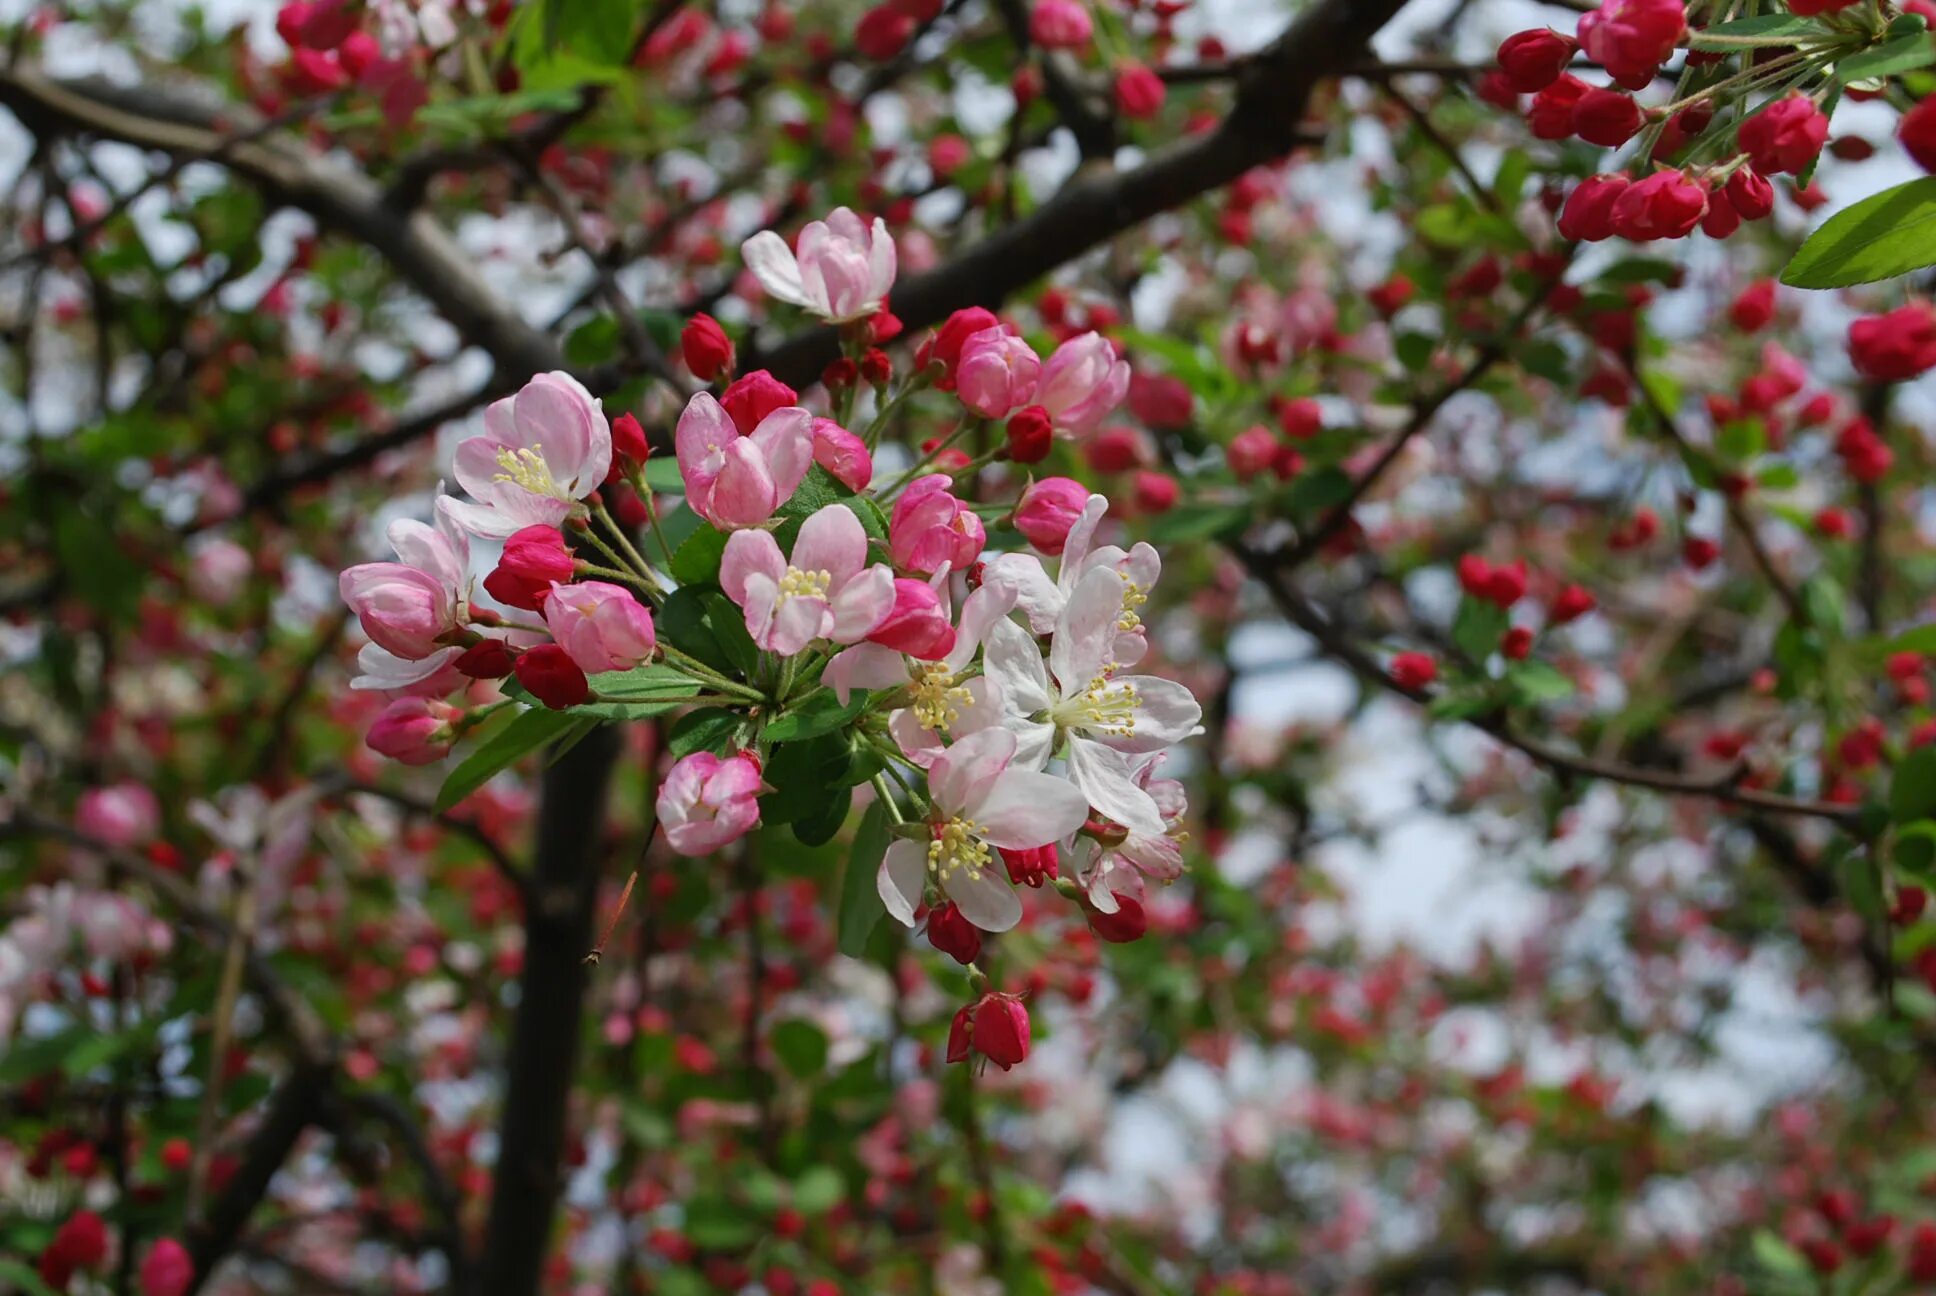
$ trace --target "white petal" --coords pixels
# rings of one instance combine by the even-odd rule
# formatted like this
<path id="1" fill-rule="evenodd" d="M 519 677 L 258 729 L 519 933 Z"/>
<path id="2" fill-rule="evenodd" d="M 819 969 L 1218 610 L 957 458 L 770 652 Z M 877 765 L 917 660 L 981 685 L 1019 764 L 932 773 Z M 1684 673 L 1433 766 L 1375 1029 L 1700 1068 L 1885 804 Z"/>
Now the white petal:
<path id="1" fill-rule="evenodd" d="M 1067 780 L 1047 774 L 1010 768 L 994 781 L 979 804 L 965 810 L 966 816 L 982 827 L 982 836 L 993 845 L 1013 849 L 1028 849 L 1048 844 L 1075 833 L 1088 818 L 1089 798 Z"/>
<path id="2" fill-rule="evenodd" d="M 1090 803 L 1097 811 L 1136 832 L 1159 836 L 1166 830 L 1154 799 L 1133 782 L 1131 767 L 1123 754 L 1089 739 L 1071 736 L 1068 745 L 1068 761 L 1071 775 Z"/>
<path id="3" fill-rule="evenodd" d="M 1006 714 L 1022 722 L 1053 705 L 1054 698 L 1041 652 L 1028 632 L 1011 620 L 995 623 L 989 635 L 984 662 L 986 675 L 998 682 L 998 698 Z"/>
<path id="4" fill-rule="evenodd" d="M 930 772 L 930 790 L 934 804 L 944 815 L 961 814 L 965 807 L 978 804 L 989 787 L 1008 765 L 1014 754 L 1017 739 L 1009 730 L 990 728 L 969 735 L 956 742 L 935 762 Z"/>
<path id="5" fill-rule="evenodd" d="M 927 851 L 915 841 L 899 839 L 890 844 L 877 873 L 877 891 L 888 913 L 910 929 L 914 924 L 914 914 L 922 899 L 927 869 Z"/>
<path id="6" fill-rule="evenodd" d="M 1065 601 L 1062 590 L 1048 576 L 1040 561 L 1031 554 L 1008 553 L 989 560 L 985 566 L 983 588 L 996 587 L 1013 593 L 1015 608 L 1021 610 L 1036 634 L 1052 634 Z"/>
<path id="7" fill-rule="evenodd" d="M 1104 741 L 1121 752 L 1142 753 L 1157 751 L 1202 732 L 1202 707 L 1188 688 L 1177 682 L 1153 676 L 1118 676 L 1113 683 L 1134 688 L 1139 699 L 1133 718 L 1133 736 L 1128 738 L 1109 738 Z"/>
<path id="8" fill-rule="evenodd" d="M 1022 905 L 999 862 L 993 862 L 991 868 L 973 870 L 957 869 L 942 879 L 942 889 L 972 924 L 989 933 L 1007 932 L 1018 924 L 1022 916 Z"/>
<path id="9" fill-rule="evenodd" d="M 853 690 L 896 687 L 909 681 L 906 662 L 901 654 L 878 644 L 862 643 L 845 649 L 829 661 L 822 674 L 821 681 L 833 689 L 842 705 L 846 704 Z"/>
<path id="10" fill-rule="evenodd" d="M 1051 643 L 1049 666 L 1064 696 L 1082 691 L 1110 665 L 1117 625 L 1122 613 L 1124 585 L 1121 577 L 1107 568 L 1094 568 L 1080 579 L 1064 608 Z"/>
<path id="11" fill-rule="evenodd" d="M 770 296 L 800 306 L 812 305 L 803 285 L 797 260 L 783 238 L 773 231 L 761 231 L 745 241 L 741 248 L 743 260 Z"/>

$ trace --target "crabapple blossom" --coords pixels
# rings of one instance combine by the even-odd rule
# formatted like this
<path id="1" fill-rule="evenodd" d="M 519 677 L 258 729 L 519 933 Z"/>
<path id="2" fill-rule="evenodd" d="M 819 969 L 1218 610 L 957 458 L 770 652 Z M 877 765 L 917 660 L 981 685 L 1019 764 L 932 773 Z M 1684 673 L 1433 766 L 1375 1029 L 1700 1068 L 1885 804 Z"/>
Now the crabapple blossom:
<path id="1" fill-rule="evenodd" d="M 390 524 L 387 537 L 401 561 L 363 564 L 346 569 L 339 577 L 339 591 L 373 643 L 398 658 L 419 662 L 437 653 L 447 637 L 462 628 L 467 616 L 468 587 L 468 540 L 455 525 L 462 507 L 444 496 L 439 502 L 435 528 L 411 519 L 400 519 Z"/>
<path id="2" fill-rule="evenodd" d="M 1056 841 L 1075 832 L 1087 818 L 1088 804 L 1082 792 L 1064 779 L 1014 766 L 1017 738 L 1007 730 L 989 728 L 964 736 L 939 755 L 928 772 L 932 804 L 927 843 L 899 837 L 889 845 L 878 872 L 877 889 L 890 914 L 910 928 L 930 879 L 975 927 L 992 934 L 1010 930 L 1021 920 L 1021 904 L 994 855 L 997 848 L 1027 849 Z"/>
<path id="3" fill-rule="evenodd" d="M 944 472 L 917 477 L 896 499 L 889 523 L 889 547 L 896 566 L 902 570 L 929 576 L 946 566 L 963 572 L 980 556 L 986 541 L 985 528 L 977 512 L 951 494 L 952 477 Z"/>
<path id="4" fill-rule="evenodd" d="M 823 221 L 810 222 L 799 233 L 796 249 L 789 249 L 783 237 L 772 231 L 760 231 L 741 245 L 745 261 L 769 296 L 801 307 L 829 323 L 844 323 L 868 317 L 883 308 L 896 276 L 896 247 L 884 221 L 877 217 L 870 226 L 847 207 L 839 207 Z"/>
<path id="5" fill-rule="evenodd" d="M 81 833 L 112 846 L 129 847 L 140 845 L 153 838 L 160 828 L 161 810 L 159 801 L 152 790 L 144 784 L 129 781 L 85 790 L 76 803 L 75 828 Z"/>
<path id="6" fill-rule="evenodd" d="M 547 626 L 557 643 L 587 675 L 630 669 L 650 659 L 657 648 L 652 613 L 626 588 L 605 581 L 587 581 L 575 584 L 554 586 L 543 602 L 543 612 Z"/>
<path id="7" fill-rule="evenodd" d="M 598 400 L 570 375 L 556 371 L 535 376 L 517 393 L 494 402 L 484 412 L 485 433 L 460 443 L 454 459 L 454 475 L 475 502 L 450 502 L 450 512 L 461 527 L 480 537 L 503 537 L 532 524 L 559 525 L 578 508 L 578 504 L 602 484 L 610 471 L 613 455 L 611 431 Z"/>
<path id="8" fill-rule="evenodd" d="M 1032 401 L 1043 364 L 1032 347 L 1023 339 L 998 326 L 973 334 L 963 343 L 956 371 L 956 392 L 963 405 L 980 416 L 999 419 Z"/>
<path id="9" fill-rule="evenodd" d="M 373 750 L 406 765 L 421 765 L 433 763 L 447 755 L 454 737 L 453 722 L 462 715 L 461 710 L 444 702 L 407 696 L 391 702 L 371 726 L 366 736 L 366 743 Z"/>
<path id="10" fill-rule="evenodd" d="M 717 399 L 704 391 L 692 396 L 674 432 L 677 459 L 692 511 L 724 531 L 760 526 L 791 497 L 814 460 L 813 416 L 797 406 L 780 407 L 763 416 L 751 432 L 744 435 Z"/>
<path id="11" fill-rule="evenodd" d="M 751 756 L 744 753 L 724 758 L 703 750 L 680 758 L 666 775 L 657 797 L 657 815 L 668 844 L 680 854 L 692 856 L 706 855 L 744 836 L 760 822 L 757 798 L 762 786 L 761 765 Z"/>
<path id="12" fill-rule="evenodd" d="M 1047 411 L 1058 433 L 1066 437 L 1079 438 L 1094 430 L 1101 420 L 1120 405 L 1128 392 L 1131 370 L 1129 364 L 1120 358 L 1112 344 L 1098 333 L 1087 332 L 1063 342 L 1041 367 L 1033 403 Z"/>
<path id="13" fill-rule="evenodd" d="M 817 639 L 852 645 L 876 630 L 895 607 L 894 575 L 885 565 L 867 565 L 867 535 L 855 513 L 838 503 L 814 513 L 802 524 L 790 557 L 783 554 L 772 534 L 761 530 L 737 531 L 728 539 L 721 562 L 720 586 L 743 611 L 747 630 L 757 647 L 786 656 L 796 655 Z"/>

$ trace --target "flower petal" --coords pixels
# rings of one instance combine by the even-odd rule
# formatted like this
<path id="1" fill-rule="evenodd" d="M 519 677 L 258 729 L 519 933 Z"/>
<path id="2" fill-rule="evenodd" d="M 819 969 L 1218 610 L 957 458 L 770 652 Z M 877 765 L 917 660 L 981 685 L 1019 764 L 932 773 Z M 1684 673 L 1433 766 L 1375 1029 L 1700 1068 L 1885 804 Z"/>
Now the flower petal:
<path id="1" fill-rule="evenodd" d="M 930 790 L 934 804 L 945 815 L 960 815 L 966 807 L 978 804 L 991 784 L 1006 768 L 1015 753 L 1016 737 L 1006 729 L 991 728 L 968 735 L 955 743 L 936 761 L 930 772 Z"/>
<path id="2" fill-rule="evenodd" d="M 986 869 L 957 868 L 942 879 L 941 887 L 968 921 L 985 932 L 999 933 L 1011 930 L 1019 923 L 1023 912 L 1021 902 L 1013 887 L 999 866 Z"/>
<path id="3" fill-rule="evenodd" d="M 877 873 L 877 892 L 888 913 L 905 926 L 913 928 L 915 911 L 922 901 L 927 869 L 926 850 L 916 842 L 900 838 L 889 845 Z"/>
<path id="4" fill-rule="evenodd" d="M 770 533 L 760 530 L 735 531 L 727 540 L 721 559 L 719 580 L 723 590 L 733 602 L 744 608 L 747 602 L 746 578 L 755 573 L 765 576 L 776 587 L 785 574 L 787 565 L 776 541 Z"/>
<path id="5" fill-rule="evenodd" d="M 1118 676 L 1113 683 L 1134 688 L 1138 699 L 1133 715 L 1133 737 L 1104 739 L 1108 745 L 1124 752 L 1143 753 L 1157 751 L 1202 732 L 1200 704 L 1187 687 L 1174 681 L 1154 676 Z"/>
<path id="6" fill-rule="evenodd" d="M 743 260 L 770 296 L 795 305 L 808 306 L 813 304 L 806 294 L 801 278 L 798 262 L 782 237 L 773 231 L 760 231 L 745 241 L 741 248 Z"/>
<path id="7" fill-rule="evenodd" d="M 1093 568 L 1078 581 L 1061 616 L 1051 644 L 1049 666 L 1064 696 L 1082 691 L 1112 663 L 1111 656 L 1123 605 L 1124 584 L 1121 577 L 1108 568 Z"/>
<path id="8" fill-rule="evenodd" d="M 831 576 L 833 589 L 838 590 L 867 564 L 867 537 L 861 522 L 851 509 L 843 504 L 834 503 L 818 510 L 802 524 L 793 548 L 791 564 L 802 571 L 825 571 Z"/>
<path id="9" fill-rule="evenodd" d="M 995 846 L 1011 849 L 1029 849 L 1057 841 L 1076 832 L 1088 818 L 1089 800 L 1083 791 L 1065 779 L 1049 774 L 1010 768 L 993 781 L 980 803 L 965 810 L 966 816 L 981 826 L 983 838 Z"/>
<path id="10" fill-rule="evenodd" d="M 1092 740 L 1071 735 L 1068 745 L 1068 763 L 1071 776 L 1095 810 L 1137 833 L 1160 836 L 1165 830 L 1158 806 L 1148 793 L 1134 783 L 1132 768 L 1123 754 Z"/>
<path id="11" fill-rule="evenodd" d="M 895 602 L 894 576 L 890 568 L 878 564 L 848 582 L 832 602 L 834 621 L 830 636 L 836 643 L 851 643 L 862 639 L 880 626 L 892 610 Z"/>

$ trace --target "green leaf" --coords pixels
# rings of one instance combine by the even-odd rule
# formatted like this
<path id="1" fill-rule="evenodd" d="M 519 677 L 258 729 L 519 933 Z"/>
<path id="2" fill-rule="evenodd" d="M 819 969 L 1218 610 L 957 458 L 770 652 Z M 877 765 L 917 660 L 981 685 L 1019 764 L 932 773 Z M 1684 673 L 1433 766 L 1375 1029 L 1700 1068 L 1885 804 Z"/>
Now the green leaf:
<path id="1" fill-rule="evenodd" d="M 1497 648 L 1510 622 L 1508 612 L 1494 604 L 1468 596 L 1462 599 L 1451 630 L 1453 642 L 1473 662 L 1485 662 Z"/>
<path id="2" fill-rule="evenodd" d="M 676 758 L 702 750 L 723 756 L 732 748 L 735 736 L 742 722 L 738 713 L 723 707 L 701 707 L 689 712 L 673 724 L 667 739 L 668 747 Z"/>
<path id="3" fill-rule="evenodd" d="M 698 683 L 675 668 L 664 663 L 654 663 L 626 671 L 602 673 L 589 677 L 592 686 L 602 699 L 613 701 L 657 701 L 669 697 L 690 696 L 701 689 Z"/>
<path id="4" fill-rule="evenodd" d="M 557 739 L 577 724 L 579 718 L 568 712 L 538 708 L 525 710 L 477 748 L 448 775 L 436 799 L 435 808 L 440 814 L 461 802 L 496 774 L 521 758 Z"/>
<path id="5" fill-rule="evenodd" d="M 1807 21 L 1789 14 L 1771 14 L 1740 19 L 1689 32 L 1689 45 L 1696 50 L 1737 50 L 1743 47 L 1735 42 L 1747 37 L 1777 43 L 1784 38 L 1796 38 L 1819 33 L 1819 29 Z"/>
<path id="6" fill-rule="evenodd" d="M 830 778 L 829 782 L 834 784 L 825 794 L 816 798 L 806 813 L 796 816 L 791 825 L 795 837 L 803 846 L 818 847 L 832 841 L 844 823 L 852 805 L 853 793 Z"/>
<path id="7" fill-rule="evenodd" d="M 801 1080 L 818 1075 L 825 1069 L 829 1054 L 829 1039 L 819 1027 L 803 1019 L 789 1019 L 777 1023 L 771 1030 L 769 1039 L 775 1054 L 790 1073 Z"/>
<path id="8" fill-rule="evenodd" d="M 858 958 L 864 955 L 869 938 L 884 912 L 876 884 L 877 873 L 889 842 L 889 822 L 884 803 L 878 799 L 871 803 L 862 818 L 842 876 L 838 913 L 838 951 L 849 957 Z"/>
<path id="9" fill-rule="evenodd" d="M 837 1170 L 832 1166 L 821 1164 L 812 1166 L 803 1172 L 794 1185 L 793 1199 L 795 1207 L 804 1214 L 811 1216 L 823 1214 L 837 1206 L 846 1196 L 845 1183 Z"/>
<path id="10" fill-rule="evenodd" d="M 1842 60 L 1835 65 L 1834 77 L 1844 85 L 1862 81 L 1881 80 L 1936 63 L 1936 43 L 1924 32 L 1900 37 Z"/>
<path id="11" fill-rule="evenodd" d="M 1897 867 L 1924 879 L 1929 879 L 1936 864 L 1936 820 L 1921 819 L 1898 829 L 1894 839 L 1891 858 Z"/>
<path id="12" fill-rule="evenodd" d="M 1757 1230 L 1752 1239 L 1752 1249 L 1757 1262 L 1764 1268 L 1776 1274 L 1801 1276 L 1810 1272 L 1807 1261 L 1797 1250 L 1768 1230 Z"/>
<path id="13" fill-rule="evenodd" d="M 1854 852 L 1843 862 L 1843 889 L 1851 905 L 1862 917 L 1872 923 L 1879 923 L 1886 915 L 1878 870 L 1874 861 L 1867 852 Z"/>
<path id="14" fill-rule="evenodd" d="M 1524 661 L 1511 666 L 1507 678 L 1521 702 L 1529 705 L 1569 697 L 1574 691 L 1574 684 L 1571 678 L 1548 663 L 1539 661 Z"/>
<path id="15" fill-rule="evenodd" d="M 0 1286 L 25 1296 L 58 1296 L 54 1289 L 46 1285 L 35 1268 L 22 1261 L 0 1256 L 0 1280 L 6 1280 Z"/>
<path id="16" fill-rule="evenodd" d="M 749 678 L 758 665 L 761 654 L 746 627 L 744 612 L 722 593 L 708 592 L 703 597 L 707 622 L 716 641 L 730 663 Z"/>
<path id="17" fill-rule="evenodd" d="M 670 565 L 671 574 L 682 586 L 704 584 L 716 581 L 727 538 L 724 534 L 709 525 L 701 525 L 673 553 Z"/>
<path id="18" fill-rule="evenodd" d="M 676 459 L 669 457 L 656 457 L 647 461 L 643 470 L 644 479 L 649 488 L 657 493 L 684 494 L 685 484 Z"/>
<path id="19" fill-rule="evenodd" d="M 845 727 L 865 709 L 869 694 L 864 690 L 856 690 L 843 706 L 830 689 L 818 689 L 808 695 L 802 703 L 789 710 L 765 727 L 764 736 L 769 741 L 777 743 L 802 741 L 830 733 Z"/>
<path id="20" fill-rule="evenodd" d="M 1782 283 L 1806 289 L 1834 289 L 1896 277 L 1936 264 L 1936 176 L 1909 181 L 1852 205 L 1829 219 L 1806 240 L 1781 274 Z"/>
<path id="21" fill-rule="evenodd" d="M 1911 752 L 1896 766 L 1890 789 L 1890 819 L 1898 825 L 1936 817 L 1936 746 L 1918 748 Z"/>
<path id="22" fill-rule="evenodd" d="M 1905 652 L 1916 652 L 1928 655 L 1936 655 L 1936 624 L 1927 624 L 1909 629 L 1891 639 L 1887 645 L 1886 651 L 1890 653 Z"/>
<path id="23" fill-rule="evenodd" d="M 1148 529 L 1149 539 L 1158 544 L 1173 544 L 1200 541 L 1223 537 L 1235 538 L 1240 536 L 1250 521 L 1250 508 L 1237 506 L 1188 504 L 1172 509 L 1154 520 Z"/>

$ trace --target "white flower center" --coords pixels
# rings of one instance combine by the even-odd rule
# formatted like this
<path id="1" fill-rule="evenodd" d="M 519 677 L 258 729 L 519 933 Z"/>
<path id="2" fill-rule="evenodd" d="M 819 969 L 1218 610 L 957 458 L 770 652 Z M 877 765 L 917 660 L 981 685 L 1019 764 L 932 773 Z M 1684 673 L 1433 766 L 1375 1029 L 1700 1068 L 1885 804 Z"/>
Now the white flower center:
<path id="1" fill-rule="evenodd" d="M 918 663 L 911 672 L 912 695 L 911 708 L 918 722 L 925 728 L 938 731 L 949 727 L 960 718 L 960 708 L 970 702 L 972 696 L 966 688 L 955 685 L 953 673 L 944 662 Z"/>
<path id="2" fill-rule="evenodd" d="M 1135 733 L 1135 714 L 1141 700 L 1134 686 L 1099 674 L 1084 690 L 1066 696 L 1051 709 L 1050 718 L 1058 727 L 1082 730 L 1108 736 L 1127 738 Z"/>
<path id="3" fill-rule="evenodd" d="M 570 502 L 573 498 L 554 478 L 547 462 L 537 451 L 527 448 L 512 449 L 506 447 L 498 449 L 497 462 L 503 470 L 494 477 L 493 481 L 508 481 L 533 494 Z"/>
<path id="4" fill-rule="evenodd" d="M 981 838 L 982 827 L 974 821 L 957 816 L 933 826 L 933 836 L 927 851 L 929 868 L 938 880 L 944 880 L 958 871 L 964 872 L 969 880 L 976 880 L 982 871 L 990 867 L 992 852 Z"/>
<path id="5" fill-rule="evenodd" d="M 810 597 L 826 600 L 831 586 L 831 573 L 824 570 L 803 571 L 790 565 L 778 584 L 778 604 L 783 605 L 791 599 L 797 597 Z"/>

